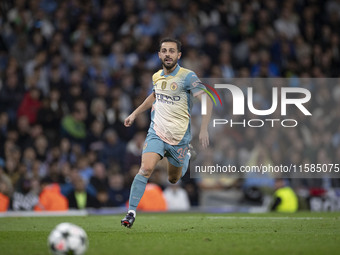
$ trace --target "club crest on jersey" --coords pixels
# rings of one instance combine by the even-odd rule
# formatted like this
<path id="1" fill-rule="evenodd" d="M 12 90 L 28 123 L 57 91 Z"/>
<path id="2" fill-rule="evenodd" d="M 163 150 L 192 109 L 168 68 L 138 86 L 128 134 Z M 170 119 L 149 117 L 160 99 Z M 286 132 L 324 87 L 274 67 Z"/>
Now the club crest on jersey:
<path id="1" fill-rule="evenodd" d="M 175 82 L 173 82 L 170 87 L 172 91 L 173 91 L 177 90 L 178 86 Z"/>
<path id="2" fill-rule="evenodd" d="M 162 91 L 163 90 L 166 88 L 167 82 L 165 81 L 163 81 L 161 87 Z"/>

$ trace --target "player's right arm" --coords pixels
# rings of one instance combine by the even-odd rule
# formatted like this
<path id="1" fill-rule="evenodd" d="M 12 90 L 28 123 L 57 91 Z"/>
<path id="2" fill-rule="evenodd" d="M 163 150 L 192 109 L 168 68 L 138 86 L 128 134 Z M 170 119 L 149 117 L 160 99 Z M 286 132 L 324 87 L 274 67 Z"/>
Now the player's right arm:
<path id="1" fill-rule="evenodd" d="M 155 92 L 154 92 L 150 94 L 139 107 L 138 107 L 125 119 L 124 124 L 126 127 L 130 127 L 133 123 L 137 116 L 141 113 L 151 108 L 155 100 Z"/>

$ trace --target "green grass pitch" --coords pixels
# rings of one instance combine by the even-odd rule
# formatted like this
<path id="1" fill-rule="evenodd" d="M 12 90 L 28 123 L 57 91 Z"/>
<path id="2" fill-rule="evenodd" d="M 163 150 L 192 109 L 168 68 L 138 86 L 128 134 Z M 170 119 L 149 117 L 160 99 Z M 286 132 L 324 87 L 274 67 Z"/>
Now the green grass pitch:
<path id="1" fill-rule="evenodd" d="M 0 218 L 0 254 L 4 255 L 25 254 L 35 255 L 49 254 L 47 246 L 47 236 L 56 224 L 63 222 L 72 222 L 84 228 L 88 235 L 90 245 L 86 255 L 117 254 L 149 255 L 214 254 L 295 254 L 299 255 L 304 254 L 340 254 L 340 213 L 311 213 L 281 214 L 270 213 L 266 214 L 218 214 L 184 213 L 145 214 L 139 213 L 133 228 L 129 229 L 120 226 L 120 219 L 125 215 L 103 216 L 65 217 Z"/>

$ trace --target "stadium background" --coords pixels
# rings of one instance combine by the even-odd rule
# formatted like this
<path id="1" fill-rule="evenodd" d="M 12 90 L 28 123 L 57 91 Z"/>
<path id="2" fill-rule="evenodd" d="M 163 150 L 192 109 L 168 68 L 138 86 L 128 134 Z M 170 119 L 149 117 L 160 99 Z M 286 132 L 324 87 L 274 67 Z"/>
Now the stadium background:
<path id="1" fill-rule="evenodd" d="M 141 151 L 149 122 L 149 112 L 140 116 L 132 128 L 126 129 L 123 125 L 124 118 L 152 91 L 151 76 L 161 65 L 157 55 L 159 39 L 168 36 L 179 38 L 183 43 L 181 65 L 195 71 L 199 77 L 230 79 L 236 77 L 337 78 L 340 64 L 340 1 L 212 1 L 108 1 L 69 1 L 25 0 L 10 1 L 2 0 L 0 6 L 0 193 L 11 200 L 9 206 L 11 210 L 32 210 L 38 202 L 40 193 L 47 184 L 59 183 L 62 194 L 71 199 L 75 187 L 86 190 L 93 199 L 89 205 L 96 207 L 125 206 L 131 182 L 139 167 Z M 338 163 L 340 156 L 340 85 L 335 78 L 331 84 L 306 84 L 313 96 L 309 106 L 318 121 L 305 123 L 291 132 L 275 129 L 268 132 L 246 128 L 221 134 L 229 137 L 221 149 L 226 155 L 211 155 L 231 164 L 255 164 L 260 160 L 276 163 Z M 234 181 L 218 179 L 210 180 L 184 179 L 179 186 L 169 186 L 164 167 L 160 164 L 150 180 L 166 190 L 181 190 L 188 195 L 191 206 L 208 205 L 211 199 L 201 199 L 212 193 L 219 205 L 262 205 L 263 199 L 258 191 L 269 194 L 273 189 L 273 179 L 246 186 L 247 179 Z M 330 201 L 337 201 L 337 196 L 338 179 L 298 179 L 291 183 L 301 197 L 302 208 L 308 209 L 311 196 L 320 197 L 319 204 L 315 209 L 336 209 Z M 256 92 L 260 102 L 266 105 L 271 99 L 267 89 L 263 87 Z M 322 205 L 327 200 L 327 207 Z"/>

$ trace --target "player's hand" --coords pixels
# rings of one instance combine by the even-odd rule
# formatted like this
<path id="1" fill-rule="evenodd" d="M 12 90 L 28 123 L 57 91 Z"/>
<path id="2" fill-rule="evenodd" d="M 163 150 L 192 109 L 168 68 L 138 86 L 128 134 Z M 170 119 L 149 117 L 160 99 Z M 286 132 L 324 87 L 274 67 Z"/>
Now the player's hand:
<path id="1" fill-rule="evenodd" d="M 209 145 L 209 135 L 207 130 L 201 130 L 199 135 L 199 139 L 201 144 L 203 148 L 204 149 L 208 147 Z"/>
<path id="2" fill-rule="evenodd" d="M 134 114 L 131 114 L 125 119 L 124 124 L 126 127 L 130 127 L 133 123 L 136 117 Z"/>

